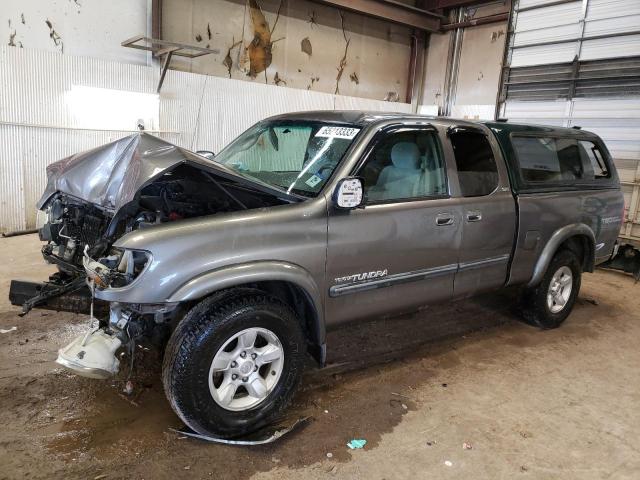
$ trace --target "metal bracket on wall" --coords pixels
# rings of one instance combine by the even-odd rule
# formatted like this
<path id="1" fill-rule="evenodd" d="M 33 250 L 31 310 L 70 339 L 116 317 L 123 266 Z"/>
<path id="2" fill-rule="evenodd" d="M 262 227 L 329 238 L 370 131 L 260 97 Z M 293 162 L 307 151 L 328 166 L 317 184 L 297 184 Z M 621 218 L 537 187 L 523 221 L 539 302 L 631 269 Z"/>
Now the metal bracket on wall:
<path id="1" fill-rule="evenodd" d="M 170 65 L 171 60 L 174 55 L 192 59 L 210 54 L 216 54 L 220 53 L 220 49 L 214 49 L 174 42 L 142 36 L 136 36 L 122 42 L 121 45 L 125 47 L 143 50 L 152 52 L 154 57 L 162 59 L 160 76 L 157 88 L 159 94 L 168 69 Z"/>

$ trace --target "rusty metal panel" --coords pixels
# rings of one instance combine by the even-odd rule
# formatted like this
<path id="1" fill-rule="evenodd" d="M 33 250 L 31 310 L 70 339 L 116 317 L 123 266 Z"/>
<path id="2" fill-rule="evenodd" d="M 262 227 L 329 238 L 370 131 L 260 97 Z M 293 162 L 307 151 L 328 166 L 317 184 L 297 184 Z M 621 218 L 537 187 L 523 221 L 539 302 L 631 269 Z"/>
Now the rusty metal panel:
<path id="1" fill-rule="evenodd" d="M 70 110 L 67 95 L 74 85 L 120 90 L 147 94 L 155 91 L 158 73 L 156 68 L 108 62 L 102 60 L 61 55 L 56 53 L 2 46 L 0 50 L 0 89 L 3 93 L 3 101 L 0 105 L 0 213 L 0 231 L 21 230 L 35 226 L 35 204 L 46 185 L 45 168 L 52 162 L 76 152 L 89 149 L 129 134 L 130 130 L 104 130 L 79 128 Z M 303 110 L 362 109 L 384 111 L 410 111 L 410 105 L 347 97 L 330 94 L 175 71 L 169 71 L 159 105 L 160 136 L 173 143 L 192 149 L 219 150 L 250 125 L 270 115 Z"/>

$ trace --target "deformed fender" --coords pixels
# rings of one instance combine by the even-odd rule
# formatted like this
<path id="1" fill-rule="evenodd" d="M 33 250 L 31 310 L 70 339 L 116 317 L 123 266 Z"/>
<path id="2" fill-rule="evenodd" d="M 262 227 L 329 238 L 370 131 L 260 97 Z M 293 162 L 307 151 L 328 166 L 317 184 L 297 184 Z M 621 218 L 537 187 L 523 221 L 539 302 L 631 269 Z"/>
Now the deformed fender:
<path id="1" fill-rule="evenodd" d="M 543 249 L 535 265 L 533 275 L 527 286 L 532 287 L 540 283 L 553 257 L 561 244 L 569 238 L 578 235 L 583 235 L 589 238 L 591 250 L 591 254 L 590 258 L 593 258 L 593 254 L 595 247 L 595 235 L 592 229 L 585 224 L 578 223 L 565 226 L 555 231 L 550 238 Z"/>
<path id="2" fill-rule="evenodd" d="M 223 289 L 257 282 L 270 281 L 280 281 L 292 283 L 301 288 L 308 296 L 316 313 L 314 321 L 316 338 L 321 346 L 325 340 L 325 328 L 322 298 L 319 289 L 310 273 L 300 266 L 291 263 L 279 261 L 261 261 L 234 265 L 206 272 L 194 278 L 175 291 L 166 301 L 171 302 L 183 302 L 201 299 L 214 292 Z"/>

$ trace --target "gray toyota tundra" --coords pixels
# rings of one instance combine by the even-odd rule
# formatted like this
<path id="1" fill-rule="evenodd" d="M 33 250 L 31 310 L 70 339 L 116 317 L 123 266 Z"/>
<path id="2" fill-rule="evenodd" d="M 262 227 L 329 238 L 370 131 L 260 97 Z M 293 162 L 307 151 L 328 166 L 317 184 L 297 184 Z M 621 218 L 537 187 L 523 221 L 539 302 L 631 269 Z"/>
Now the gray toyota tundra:
<path id="1" fill-rule="evenodd" d="M 410 115 L 357 112 L 298 112 L 269 118 L 248 129 L 211 160 L 147 134 L 137 134 L 54 163 L 48 169 L 48 186 L 38 205 L 44 217 L 40 230 L 45 260 L 58 266 L 58 272 L 43 284 L 13 281 L 10 298 L 26 312 L 33 307 L 92 312 L 93 327 L 59 351 L 58 362 L 82 375 L 103 378 L 119 372 L 119 352 L 160 331 L 170 334 L 164 353 L 163 382 L 168 399 L 178 416 L 197 433 L 229 438 L 245 434 L 271 423 L 289 402 L 300 379 L 306 354 L 310 353 L 321 366 L 326 356 L 325 330 L 347 322 L 415 310 L 426 304 L 458 299 L 513 286 L 522 287 L 522 312 L 527 321 L 541 328 L 556 328 L 569 316 L 579 291 L 581 275 L 612 256 L 625 207 L 612 159 L 601 138 L 584 130 L 493 122 L 480 123 Z"/>

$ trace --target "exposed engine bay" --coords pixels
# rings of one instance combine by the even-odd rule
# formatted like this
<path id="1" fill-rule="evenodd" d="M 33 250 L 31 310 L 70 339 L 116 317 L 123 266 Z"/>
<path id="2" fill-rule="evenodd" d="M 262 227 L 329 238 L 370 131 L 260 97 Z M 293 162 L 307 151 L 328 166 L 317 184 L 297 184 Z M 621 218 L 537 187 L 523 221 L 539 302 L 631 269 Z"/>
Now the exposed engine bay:
<path id="1" fill-rule="evenodd" d="M 58 264 L 60 272 L 59 279 L 84 273 L 86 258 L 95 259 L 113 270 L 122 259 L 110 249 L 114 241 L 126 233 L 160 224 L 225 212 L 273 206 L 285 202 L 275 196 L 253 190 L 223 179 L 216 179 L 213 174 L 187 165 L 183 165 L 165 173 L 142 189 L 130 203 L 114 214 L 107 210 L 59 192 L 54 195 L 45 206 L 46 223 L 40 230 L 40 240 L 48 242 L 42 249 L 45 261 Z M 135 259 L 127 265 L 120 265 L 123 269 L 118 272 L 132 276 L 142 259 Z M 116 273 L 114 286 L 122 286 L 127 279 Z"/>
<path id="2" fill-rule="evenodd" d="M 176 317 L 178 304 L 147 305 L 110 303 L 94 299 L 94 289 L 119 288 L 128 285 L 143 271 L 151 259 L 147 251 L 119 249 L 113 245 L 122 236 L 137 230 L 153 228 L 163 224 L 234 211 L 268 207 L 297 201 L 293 197 L 228 171 L 211 161 L 149 135 L 142 134 L 128 137 L 88 152 L 84 152 L 52 164 L 48 169 L 49 183 L 39 205 L 45 220 L 39 231 L 40 240 L 46 242 L 41 251 L 46 262 L 56 265 L 58 270 L 44 283 L 13 281 L 10 294 L 12 303 L 23 307 L 22 316 L 35 307 L 89 314 L 92 324 L 90 330 L 59 351 L 58 362 L 82 375 L 97 378 L 107 378 L 118 371 L 119 361 L 115 353 L 119 348 L 132 349 L 141 337 L 155 340 L 167 334 L 167 328 Z"/>

